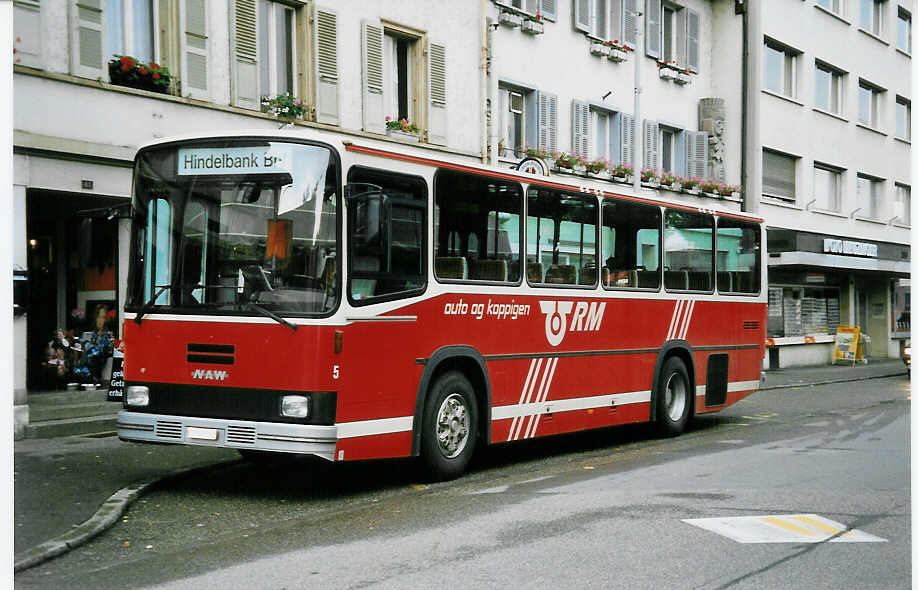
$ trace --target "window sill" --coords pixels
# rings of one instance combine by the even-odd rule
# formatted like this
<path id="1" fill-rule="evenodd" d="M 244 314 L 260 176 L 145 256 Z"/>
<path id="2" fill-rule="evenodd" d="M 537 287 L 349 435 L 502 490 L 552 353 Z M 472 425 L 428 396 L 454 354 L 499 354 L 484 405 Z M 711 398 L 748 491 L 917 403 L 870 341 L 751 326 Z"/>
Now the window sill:
<path id="1" fill-rule="evenodd" d="M 898 47 L 896 47 L 896 51 L 910 60 L 912 56 L 911 53 Z"/>
<path id="2" fill-rule="evenodd" d="M 899 142 L 909 145 L 911 145 L 911 143 L 910 139 L 903 138 L 901 137 L 895 136 L 894 139 Z"/>
<path id="3" fill-rule="evenodd" d="M 842 115 L 828 111 L 818 107 L 812 107 L 812 110 L 827 116 L 837 119 L 846 123 L 849 123 L 850 121 Z"/>
<path id="4" fill-rule="evenodd" d="M 810 208 L 810 212 L 822 215 L 831 216 L 841 218 L 847 218 L 847 216 L 837 211 L 815 208 L 811 209 Z"/>
<path id="5" fill-rule="evenodd" d="M 889 47 L 890 43 L 888 41 L 873 33 L 861 27 L 858 27 L 858 31 Z"/>
<path id="6" fill-rule="evenodd" d="M 858 221 L 862 221 L 884 226 L 888 223 L 879 219 L 871 217 L 855 216 L 854 219 Z"/>
<path id="7" fill-rule="evenodd" d="M 820 11 L 840 21 L 845 24 L 850 26 L 852 22 L 840 14 L 832 11 L 828 9 L 817 4 L 813 6 Z"/>
<path id="8" fill-rule="evenodd" d="M 893 224 L 891 225 L 898 228 L 906 229 L 910 229 L 911 227 L 910 223 L 903 222 L 899 221 L 891 223 Z"/>
<path id="9" fill-rule="evenodd" d="M 761 203 L 801 211 L 804 209 L 792 201 L 785 200 L 779 197 L 774 197 L 763 193 Z"/>
<path id="10" fill-rule="evenodd" d="M 803 102 L 793 97 L 787 96 L 764 88 L 760 91 L 763 93 L 786 101 L 790 102 L 799 106 L 804 106 Z"/>
<path id="11" fill-rule="evenodd" d="M 876 128 L 866 125 L 859 122 L 855 125 L 858 127 L 886 137 L 888 134 Z"/>

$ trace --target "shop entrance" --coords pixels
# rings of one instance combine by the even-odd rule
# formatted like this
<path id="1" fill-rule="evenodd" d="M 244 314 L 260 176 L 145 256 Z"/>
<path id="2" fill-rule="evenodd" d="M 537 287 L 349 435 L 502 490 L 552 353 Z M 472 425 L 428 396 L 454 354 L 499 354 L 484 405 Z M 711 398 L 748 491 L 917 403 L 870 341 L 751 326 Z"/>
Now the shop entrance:
<path id="1" fill-rule="evenodd" d="M 105 339 L 116 339 L 120 328 L 117 313 L 118 289 L 118 222 L 116 205 L 126 205 L 127 199 L 33 190 L 27 191 L 27 245 L 30 282 L 30 297 L 27 321 L 27 387 L 30 392 L 64 389 L 70 383 L 99 382 L 97 354 L 84 354 L 85 342 L 96 342 L 87 352 L 105 348 Z"/>

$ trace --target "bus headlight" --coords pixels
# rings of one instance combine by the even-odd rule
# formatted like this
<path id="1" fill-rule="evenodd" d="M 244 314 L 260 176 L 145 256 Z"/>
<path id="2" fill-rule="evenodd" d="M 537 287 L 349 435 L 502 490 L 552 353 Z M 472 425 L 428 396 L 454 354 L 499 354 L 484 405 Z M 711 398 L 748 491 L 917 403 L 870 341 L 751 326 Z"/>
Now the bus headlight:
<path id="1" fill-rule="evenodd" d="M 131 406 L 148 406 L 150 401 L 149 396 L 149 387 L 136 385 L 127 386 L 127 390 L 125 396 L 125 404 Z"/>
<path id="2" fill-rule="evenodd" d="M 281 416 L 302 419 L 308 418 L 309 414 L 309 397 L 302 395 L 286 395 L 281 398 Z"/>

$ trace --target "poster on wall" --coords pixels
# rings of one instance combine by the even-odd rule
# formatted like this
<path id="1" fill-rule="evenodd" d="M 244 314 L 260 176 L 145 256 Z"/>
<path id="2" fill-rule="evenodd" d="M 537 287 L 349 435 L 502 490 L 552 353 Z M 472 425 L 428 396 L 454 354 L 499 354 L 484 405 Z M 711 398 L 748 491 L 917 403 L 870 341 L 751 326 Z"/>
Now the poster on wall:
<path id="1" fill-rule="evenodd" d="M 123 400 L 124 390 L 123 368 L 124 354 L 119 350 L 115 349 L 113 353 L 111 376 L 110 378 L 107 396 L 108 401 L 120 402 Z"/>

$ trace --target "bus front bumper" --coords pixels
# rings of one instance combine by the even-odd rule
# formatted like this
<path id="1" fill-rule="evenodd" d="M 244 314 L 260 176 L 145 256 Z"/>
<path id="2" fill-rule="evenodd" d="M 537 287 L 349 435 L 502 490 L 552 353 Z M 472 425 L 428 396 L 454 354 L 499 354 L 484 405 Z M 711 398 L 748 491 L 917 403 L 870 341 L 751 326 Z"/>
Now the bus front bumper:
<path id="1" fill-rule="evenodd" d="M 315 455 L 333 461 L 337 440 L 337 427 L 234 420 L 151 414 L 121 410 L 118 415 L 116 427 L 119 439 L 126 441 L 195 445 Z"/>

